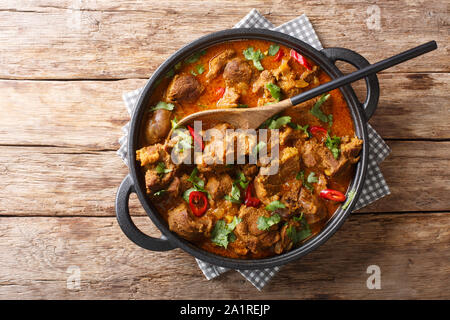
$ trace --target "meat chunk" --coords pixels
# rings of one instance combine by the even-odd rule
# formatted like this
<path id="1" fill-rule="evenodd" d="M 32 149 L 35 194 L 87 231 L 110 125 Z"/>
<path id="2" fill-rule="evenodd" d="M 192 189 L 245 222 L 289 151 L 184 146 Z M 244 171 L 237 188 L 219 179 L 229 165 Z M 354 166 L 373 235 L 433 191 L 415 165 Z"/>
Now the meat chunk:
<path id="1" fill-rule="evenodd" d="M 171 102 L 191 102 L 196 100 L 200 95 L 204 89 L 199 82 L 195 77 L 189 74 L 182 75 L 175 75 L 175 76 L 169 85 L 167 91 L 167 99 Z"/>
<path id="2" fill-rule="evenodd" d="M 297 130 L 292 128 L 288 126 L 286 126 L 281 129 L 279 139 L 281 147 L 282 146 L 292 146 L 300 141 L 304 141 L 307 137 L 307 136 L 303 130 Z"/>
<path id="3" fill-rule="evenodd" d="M 252 75 L 252 71 L 250 67 L 247 62 L 239 58 L 234 58 L 227 63 L 224 70 L 223 77 L 227 84 L 231 86 L 241 82 L 245 83 L 249 83 Z"/>
<path id="4" fill-rule="evenodd" d="M 267 204 L 274 200 L 278 200 L 280 196 L 279 194 L 282 190 L 282 185 L 287 181 L 294 179 L 300 170 L 300 156 L 297 148 L 287 147 L 282 150 L 279 162 L 277 164 L 273 162 L 279 160 L 272 160 L 272 165 L 278 165 L 278 173 L 271 175 L 264 175 L 260 172 L 256 177 L 254 183 L 256 195 L 263 203 Z"/>
<path id="5" fill-rule="evenodd" d="M 235 55 L 235 51 L 231 49 L 227 49 L 216 56 L 210 60 L 209 65 L 209 70 L 207 74 L 206 75 L 207 80 L 211 80 L 217 77 L 219 73 L 221 73 L 229 59 L 230 59 Z"/>
<path id="6" fill-rule="evenodd" d="M 141 166 L 147 166 L 147 165 L 156 163 L 159 159 L 163 157 L 164 147 L 162 144 L 157 144 L 145 147 L 144 147 L 136 151 L 136 160 L 141 162 Z"/>
<path id="7" fill-rule="evenodd" d="M 145 166 L 146 170 L 145 176 L 145 180 L 148 193 L 156 192 L 168 186 L 176 174 L 178 167 L 171 160 L 170 154 L 167 152 L 163 145 L 159 144 L 158 144 L 137 150 L 136 155 L 137 160 L 141 162 L 141 166 Z"/>
<path id="8" fill-rule="evenodd" d="M 298 75 L 291 67 L 289 64 L 290 59 L 283 59 L 281 64 L 279 68 L 273 71 L 274 75 L 277 80 L 277 83 L 281 90 L 286 96 L 290 97 L 300 93 L 300 92 L 310 84 L 300 77 Z"/>
<path id="9" fill-rule="evenodd" d="M 252 88 L 252 92 L 254 93 L 258 93 L 267 92 L 266 84 L 269 83 L 275 83 L 275 78 L 272 73 L 272 72 L 268 70 L 263 70 L 265 71 L 262 71 L 258 79 L 254 83 Z"/>
<path id="10" fill-rule="evenodd" d="M 262 216 L 266 217 L 270 217 L 270 213 L 262 207 L 258 208 L 242 206 L 239 212 L 239 218 L 243 220 L 236 226 L 235 233 L 238 239 L 243 242 L 250 251 L 254 253 L 257 253 L 265 249 L 270 247 L 280 240 L 280 236 L 278 230 L 278 225 L 274 225 L 268 230 L 261 230 L 257 227 L 258 223 L 258 219 Z"/>
<path id="11" fill-rule="evenodd" d="M 220 123 L 213 127 L 214 130 L 210 130 L 211 136 L 204 137 L 209 141 L 206 141 L 205 146 L 203 152 L 199 155 L 200 159 L 196 158 L 195 163 L 198 163 L 197 167 L 200 172 L 214 172 L 214 173 L 226 171 L 228 169 L 226 165 L 227 152 L 232 152 L 234 151 L 231 147 L 233 137 L 226 134 L 226 130 L 234 128 L 232 126 L 226 123 Z"/>
<path id="12" fill-rule="evenodd" d="M 219 175 L 213 175 L 209 177 L 207 182 L 205 188 L 208 193 L 213 201 L 223 199 L 225 195 L 229 194 L 231 191 L 233 180 L 228 174 L 224 173 Z"/>
<path id="13" fill-rule="evenodd" d="M 170 197 L 175 198 L 180 194 L 181 188 L 181 179 L 175 176 L 167 188 L 167 192 Z"/>
<path id="14" fill-rule="evenodd" d="M 216 106 L 220 108 L 228 108 L 237 107 L 238 105 L 238 101 L 240 97 L 240 93 L 239 92 L 236 88 L 232 87 L 226 87 L 224 94 L 217 102 Z"/>
<path id="15" fill-rule="evenodd" d="M 200 217 L 195 217 L 190 211 L 186 203 L 182 202 L 181 204 L 174 208 L 168 211 L 168 219 L 169 229 L 182 237 L 187 240 L 192 241 L 198 241 L 207 238 L 209 238 L 213 223 L 212 219 L 207 215 Z"/>
<path id="16" fill-rule="evenodd" d="M 302 182 L 295 178 L 294 178 L 287 181 L 282 185 L 280 194 L 281 196 L 281 202 L 286 205 L 287 209 L 280 212 L 281 216 L 286 218 L 293 213 L 300 207 L 298 199 L 300 191 L 302 186 Z"/>
<path id="17" fill-rule="evenodd" d="M 171 111 L 163 109 L 160 109 L 153 112 L 151 117 L 148 118 L 144 133 L 146 141 L 150 144 L 154 144 L 159 142 L 166 137 L 169 132 L 171 128 L 170 118 L 171 114 Z"/>
<path id="18" fill-rule="evenodd" d="M 302 188 L 299 199 L 300 208 L 304 214 L 304 216 L 308 223 L 311 224 L 319 222 L 327 217 L 327 211 L 322 199 L 318 195 L 311 192 L 305 188 Z"/>
<path id="19" fill-rule="evenodd" d="M 243 164 L 245 165 L 240 165 L 241 170 L 244 174 L 247 180 L 251 180 L 258 174 L 259 168 L 254 164 Z"/>
<path id="20" fill-rule="evenodd" d="M 325 174 L 332 177 L 335 176 L 339 176 L 347 172 L 351 165 L 359 161 L 359 154 L 362 147 L 363 141 L 356 137 L 351 137 L 346 136 L 341 139 L 340 149 L 341 151 L 338 159 L 335 159 L 333 155 L 329 149 L 325 146 L 321 146 L 316 149 L 317 156 L 316 157 L 320 162 L 319 166 L 324 170 Z"/>

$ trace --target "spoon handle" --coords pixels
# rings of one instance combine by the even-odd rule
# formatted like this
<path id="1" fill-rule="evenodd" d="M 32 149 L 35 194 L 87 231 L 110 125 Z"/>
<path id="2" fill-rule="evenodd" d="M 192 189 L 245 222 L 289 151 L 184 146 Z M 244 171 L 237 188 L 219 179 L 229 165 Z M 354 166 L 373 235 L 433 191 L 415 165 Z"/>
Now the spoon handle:
<path id="1" fill-rule="evenodd" d="M 369 66 L 365 67 L 347 75 L 343 76 L 312 89 L 290 98 L 292 105 L 296 105 L 311 99 L 324 93 L 359 80 L 367 76 L 389 68 L 396 65 L 419 56 L 436 49 L 437 45 L 435 41 L 431 41 L 393 56 L 384 60 L 378 62 Z"/>

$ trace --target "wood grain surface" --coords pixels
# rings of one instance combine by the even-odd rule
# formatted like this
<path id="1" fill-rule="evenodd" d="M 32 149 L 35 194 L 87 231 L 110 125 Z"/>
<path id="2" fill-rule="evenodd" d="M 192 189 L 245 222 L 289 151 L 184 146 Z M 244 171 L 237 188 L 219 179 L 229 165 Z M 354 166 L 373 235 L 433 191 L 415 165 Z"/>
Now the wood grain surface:
<path id="1" fill-rule="evenodd" d="M 220 299 L 352 299 L 450 298 L 450 196 L 450 72 L 449 48 L 450 38 L 450 18 L 447 2 L 442 0 L 324 1 L 202 1 L 172 0 L 161 2 L 146 0 L 5 0 L 0 3 L 0 299 L 181 299 L 215 298 Z M 322 247 L 298 261 L 288 264 L 260 293 L 237 272 L 229 272 L 214 280 L 206 281 L 192 257 L 178 249 L 167 252 L 152 252 L 139 248 L 128 240 L 121 231 L 114 216 L 114 198 L 118 185 L 127 173 L 127 168 L 116 154 L 122 126 L 130 119 L 121 97 L 123 93 L 143 86 L 150 75 L 165 59 L 182 46 L 203 35 L 231 27 L 253 8 L 258 8 L 275 26 L 306 12 L 325 47 L 339 46 L 355 50 L 373 62 L 430 40 L 437 40 L 438 50 L 379 74 L 381 93 L 379 107 L 370 122 L 391 147 L 393 153 L 382 163 L 381 167 L 392 194 L 351 215 L 342 228 Z M 145 215 L 136 196 L 132 195 L 130 207 L 137 225 L 154 237 L 160 234 Z M 369 265 L 378 265 L 381 270 L 381 290 L 369 290 L 366 285 Z M 81 276 L 80 289 L 71 289 L 67 284 L 72 269 L 77 267 Z M 370 28 L 371 11 L 380 9 L 380 28 Z M 359 98 L 364 99 L 364 83 L 360 81 L 354 85 Z M 340 62 L 339 67 L 348 72 L 352 69 Z"/>

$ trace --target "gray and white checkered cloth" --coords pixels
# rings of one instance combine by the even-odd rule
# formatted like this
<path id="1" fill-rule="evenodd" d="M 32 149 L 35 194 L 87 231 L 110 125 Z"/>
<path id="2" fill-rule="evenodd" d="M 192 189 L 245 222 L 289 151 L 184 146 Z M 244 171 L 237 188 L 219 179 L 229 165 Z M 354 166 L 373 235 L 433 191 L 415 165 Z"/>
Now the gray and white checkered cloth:
<path id="1" fill-rule="evenodd" d="M 368 124 L 368 133 L 370 147 L 368 171 L 364 187 L 360 196 L 357 202 L 354 210 L 359 209 L 389 194 L 390 190 L 384 178 L 378 165 L 389 155 L 390 149 L 385 142 L 372 127 Z M 286 23 L 276 27 L 259 13 L 256 9 L 254 9 L 233 27 L 235 28 L 264 28 L 271 29 L 288 34 L 301 40 L 309 44 L 320 51 L 323 48 L 308 18 L 304 14 Z M 276 267 L 258 270 L 235 270 L 240 273 L 260 291 L 274 275 L 279 271 L 281 267 Z M 229 269 L 213 265 L 196 259 L 200 268 L 208 280 L 212 279 L 229 270 Z M 142 87 L 131 92 L 123 94 L 123 99 L 130 116 L 141 93 Z M 129 122 L 122 129 L 124 134 L 119 140 L 120 148 L 117 153 L 128 166 L 127 153 L 127 137 L 129 129 Z"/>

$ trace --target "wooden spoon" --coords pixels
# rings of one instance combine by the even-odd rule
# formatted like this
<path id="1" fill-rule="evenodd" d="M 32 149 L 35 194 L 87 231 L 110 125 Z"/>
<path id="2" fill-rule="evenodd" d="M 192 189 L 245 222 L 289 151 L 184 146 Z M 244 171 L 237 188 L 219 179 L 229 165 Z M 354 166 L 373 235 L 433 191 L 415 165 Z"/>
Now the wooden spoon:
<path id="1" fill-rule="evenodd" d="M 178 122 L 178 126 L 186 125 L 195 121 L 224 122 L 228 123 L 236 128 L 247 129 L 256 129 L 266 120 L 274 115 L 279 113 L 292 106 L 299 104 L 329 91 L 351 83 L 367 76 L 378 72 L 436 49 L 437 45 L 434 40 L 368 66 L 347 75 L 338 78 L 295 96 L 270 105 L 254 108 L 229 108 L 208 110 L 195 113 L 189 115 Z M 171 138 L 172 129 L 167 137 Z"/>

